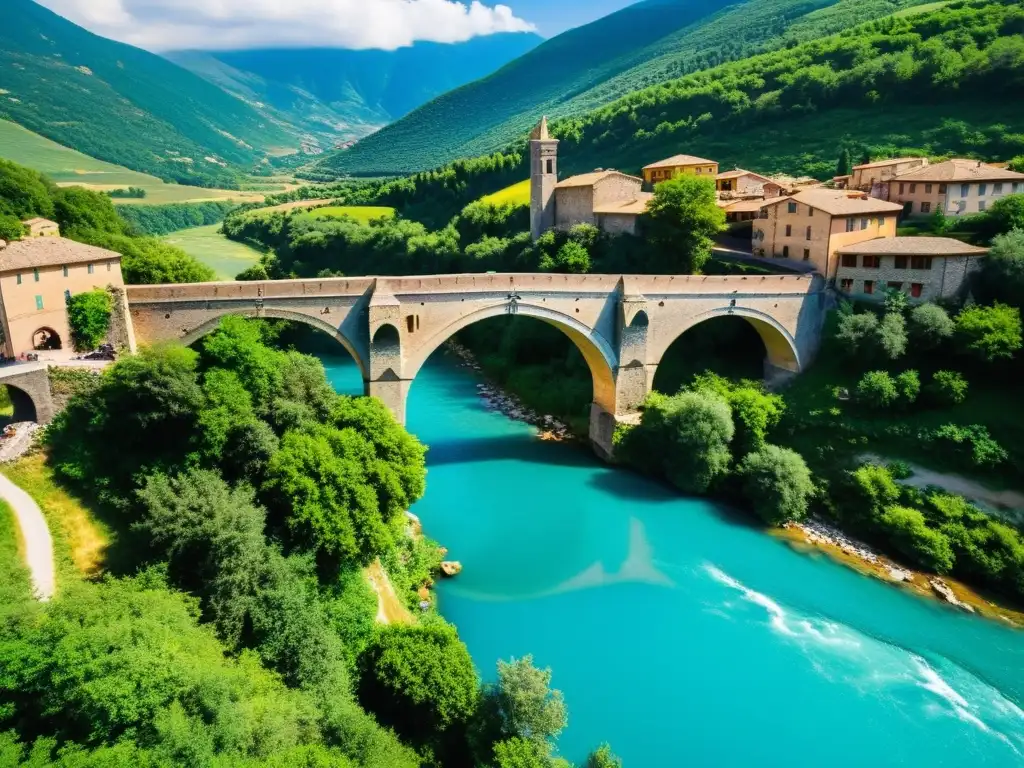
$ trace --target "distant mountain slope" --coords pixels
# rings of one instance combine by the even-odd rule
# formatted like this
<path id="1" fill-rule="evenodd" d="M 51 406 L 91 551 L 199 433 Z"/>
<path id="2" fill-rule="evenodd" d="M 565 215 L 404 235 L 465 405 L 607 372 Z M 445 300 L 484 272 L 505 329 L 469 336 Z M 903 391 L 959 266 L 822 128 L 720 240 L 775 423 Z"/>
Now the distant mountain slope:
<path id="1" fill-rule="evenodd" d="M 529 33 L 506 33 L 478 37 L 457 44 L 420 43 L 393 51 L 329 49 L 282 49 L 211 52 L 181 51 L 166 53 L 165 57 L 245 100 L 297 124 L 330 143 L 360 138 L 399 118 L 438 95 L 485 76 L 537 46 L 544 39 Z"/>
<path id="2" fill-rule="evenodd" d="M 451 159 L 487 154 L 524 135 L 542 112 L 555 117 L 581 115 L 633 91 L 715 65 L 765 51 L 780 49 L 921 3 L 917 0 L 648 0 L 554 38 L 494 74 L 429 102 L 409 115 L 345 151 L 325 157 L 310 168 L 311 177 L 351 174 L 404 173 L 432 167 Z"/>
<path id="3" fill-rule="evenodd" d="M 237 174 L 225 164 L 250 165 L 272 149 L 299 146 L 295 131 L 272 123 L 248 105 L 192 73 L 156 55 L 94 35 L 29 0 L 1 0 L 0 5 L 0 117 L 9 119 L 57 142 L 97 158 L 159 176 L 188 183 L 229 184 Z"/>

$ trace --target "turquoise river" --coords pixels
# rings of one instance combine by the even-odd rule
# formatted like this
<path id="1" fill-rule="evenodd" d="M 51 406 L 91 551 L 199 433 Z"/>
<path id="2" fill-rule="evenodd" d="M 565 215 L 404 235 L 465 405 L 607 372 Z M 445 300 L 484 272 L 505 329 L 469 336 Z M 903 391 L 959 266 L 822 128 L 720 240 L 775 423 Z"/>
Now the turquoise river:
<path id="1" fill-rule="evenodd" d="M 408 428 L 429 446 L 427 495 L 414 507 L 429 534 L 465 565 L 462 575 L 439 586 L 439 608 L 458 628 L 484 678 L 494 678 L 496 660 L 532 654 L 538 665 L 551 667 L 569 708 L 569 726 L 557 742 L 562 755 L 578 763 L 601 741 L 609 741 L 628 768 L 691 766 L 1024 766 L 1024 633 L 953 611 L 858 574 L 823 557 L 800 554 L 716 504 L 677 495 L 632 473 L 607 467 L 578 447 L 540 442 L 533 428 L 486 410 L 475 389 L 479 379 L 438 353 L 417 377 L 409 398 Z M 323 359 L 339 392 L 360 391 L 355 364 L 330 356 Z"/>

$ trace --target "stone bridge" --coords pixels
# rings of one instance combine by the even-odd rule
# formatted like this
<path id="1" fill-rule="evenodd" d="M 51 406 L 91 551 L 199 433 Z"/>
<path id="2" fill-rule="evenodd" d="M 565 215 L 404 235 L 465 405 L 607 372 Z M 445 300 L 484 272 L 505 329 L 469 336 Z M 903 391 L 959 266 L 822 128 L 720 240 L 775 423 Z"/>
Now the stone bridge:
<path id="1" fill-rule="evenodd" d="M 50 389 L 47 363 L 43 362 L 31 362 L 29 363 L 11 363 L 0 366 L 0 385 L 6 385 L 9 393 L 14 410 L 13 422 L 34 421 L 43 424 L 49 423 L 55 415 L 55 410 Z"/>
<path id="2" fill-rule="evenodd" d="M 582 352 L 593 378 L 590 437 L 599 454 L 610 455 L 615 423 L 631 419 L 652 386 L 656 370 L 667 349 L 684 332 L 707 319 L 731 315 L 745 318 L 758 331 L 766 349 L 765 375 L 769 379 L 801 371 L 817 350 L 826 304 L 825 282 L 817 275 L 723 276 L 660 276 L 537 274 L 533 273 L 313 279 L 126 287 L 135 339 L 141 344 L 176 339 L 190 344 L 216 328 L 221 317 L 230 314 L 300 321 L 328 333 L 347 349 L 361 369 L 367 394 L 380 398 L 403 423 L 407 396 L 418 371 L 434 350 L 464 327 L 483 319 L 512 314 L 536 318 L 563 331 Z"/>

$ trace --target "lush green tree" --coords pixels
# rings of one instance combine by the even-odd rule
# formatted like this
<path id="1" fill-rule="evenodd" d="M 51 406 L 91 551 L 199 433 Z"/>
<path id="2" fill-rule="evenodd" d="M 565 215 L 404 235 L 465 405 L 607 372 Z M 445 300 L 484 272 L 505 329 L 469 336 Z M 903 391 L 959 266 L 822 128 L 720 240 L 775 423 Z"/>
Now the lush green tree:
<path id="1" fill-rule="evenodd" d="M 941 405 L 955 405 L 963 403 L 966 399 L 968 391 L 968 383 L 962 374 L 956 371 L 941 370 L 934 373 L 931 382 L 927 388 L 927 392 L 932 401 Z"/>
<path id="2" fill-rule="evenodd" d="M 765 445 L 760 449 L 745 456 L 738 468 L 746 496 L 759 516 L 770 525 L 779 525 L 787 521 L 801 519 L 806 516 L 808 502 L 814 490 L 810 472 L 802 457 L 794 451 L 774 445 Z"/>
<path id="3" fill-rule="evenodd" d="M 107 333 L 110 329 L 110 316 L 113 302 L 106 291 L 98 290 L 76 294 L 68 300 L 68 324 L 71 329 L 71 341 L 79 352 L 96 349 L 107 337 Z"/>
<path id="4" fill-rule="evenodd" d="M 534 666 L 532 656 L 528 655 L 520 659 L 498 662 L 498 681 L 486 688 L 485 695 L 497 717 L 497 727 L 502 739 L 520 738 L 537 744 L 549 753 L 553 742 L 567 724 L 567 712 L 561 691 L 551 688 L 552 671 L 548 668 L 540 669 Z"/>
<path id="5" fill-rule="evenodd" d="M 956 340 L 963 351 L 987 362 L 1011 358 L 1022 346 L 1022 327 L 1020 309 L 997 303 L 991 306 L 973 306 L 963 309 L 956 319 Z"/>
<path id="6" fill-rule="evenodd" d="M 0 158 L 0 214 L 11 216 L 21 221 L 33 217 L 54 218 L 53 198 L 57 191 L 55 186 L 49 179 L 38 172 L 4 159 Z"/>
<path id="7" fill-rule="evenodd" d="M 588 757 L 586 768 L 622 768 L 622 760 L 612 753 L 610 745 L 604 744 L 591 753 Z M 846 155 L 847 163 L 849 163 L 849 154 L 846 150 Z"/>
<path id="8" fill-rule="evenodd" d="M 1024 308 L 1024 227 L 995 237 L 992 242 L 988 255 L 982 260 L 978 281 L 983 297 L 990 301 L 1002 301 L 1018 308 Z"/>
<path id="9" fill-rule="evenodd" d="M 848 148 L 844 148 L 840 153 L 837 163 L 836 170 L 836 176 L 842 176 L 852 174 L 852 165 L 851 154 Z"/>
<path id="10" fill-rule="evenodd" d="M 270 279 L 267 269 L 262 263 L 257 263 L 238 274 L 235 279 L 239 281 L 264 281 Z"/>
<path id="11" fill-rule="evenodd" d="M 495 768 L 570 768 L 570 764 L 566 761 L 554 757 L 542 746 L 529 740 L 516 737 L 495 743 L 493 751 L 493 764 Z"/>
<path id="12" fill-rule="evenodd" d="M 681 392 L 671 398 L 654 392 L 645 399 L 641 423 L 629 435 L 624 447 L 628 460 L 642 470 L 663 476 L 684 492 L 705 493 L 713 482 L 727 473 L 731 459 L 730 446 L 735 430 L 729 405 L 722 397 L 711 392 Z"/>
<path id="13" fill-rule="evenodd" d="M 866 357 L 873 354 L 878 335 L 879 321 L 877 314 L 869 312 L 854 313 L 853 312 L 841 313 L 834 338 L 853 354 L 859 357 Z"/>
<path id="14" fill-rule="evenodd" d="M 24 236 L 25 228 L 21 221 L 17 216 L 0 213 L 0 239 L 8 242 L 21 239 Z"/>
<path id="15" fill-rule="evenodd" d="M 651 271 L 667 274 L 700 274 L 704 265 L 710 257 L 714 235 L 723 228 L 725 219 L 724 211 L 716 205 L 714 181 L 689 175 L 682 175 L 656 185 L 654 195 L 642 219 L 642 225 L 652 247 Z"/>
<path id="16" fill-rule="evenodd" d="M 895 382 L 887 371 L 871 371 L 864 374 L 857 385 L 857 400 L 872 408 L 879 409 L 886 409 L 892 407 L 899 400 L 900 394 Z"/>
<path id="17" fill-rule="evenodd" d="M 690 389 L 697 391 L 710 391 L 724 398 L 731 408 L 736 431 L 733 443 L 737 454 L 758 450 L 765 445 L 769 432 L 778 425 L 785 411 L 785 403 L 782 396 L 767 391 L 763 383 L 750 380 L 732 382 L 714 373 L 704 373 L 695 377 Z"/>
<path id="18" fill-rule="evenodd" d="M 907 405 L 913 404 L 919 396 L 921 387 L 919 375 L 916 370 L 911 369 L 903 372 L 896 376 L 894 380 L 895 387 L 898 392 L 901 403 Z"/>
<path id="19" fill-rule="evenodd" d="M 915 351 L 934 350 L 952 338 L 956 326 L 944 308 L 932 303 L 926 303 L 916 307 L 910 312 L 909 323 L 909 333 Z"/>
<path id="20" fill-rule="evenodd" d="M 360 700 L 383 722 L 417 743 L 428 743 L 450 728 L 464 726 L 477 707 L 479 681 L 471 657 L 452 626 L 439 620 L 426 623 L 382 626 L 364 653 L 359 691 Z"/>
<path id="21" fill-rule="evenodd" d="M 999 198 L 993 202 L 987 213 L 993 234 L 1004 234 L 1016 230 L 1024 230 L 1024 194 L 1013 194 Z"/>
<path id="22" fill-rule="evenodd" d="M 848 492 L 839 496 L 840 501 L 852 518 L 859 519 L 864 517 L 877 518 L 889 506 L 896 504 L 900 497 L 900 489 L 888 468 L 879 465 L 867 463 L 848 474 Z"/>
<path id="23" fill-rule="evenodd" d="M 555 271 L 580 274 L 589 272 L 591 268 L 590 256 L 586 248 L 578 242 L 569 239 L 559 250 L 554 260 Z"/>
<path id="24" fill-rule="evenodd" d="M 203 362 L 205 366 L 227 369 L 232 371 L 246 391 L 251 395 L 253 403 L 258 409 L 265 411 L 270 407 L 272 396 L 280 385 L 282 354 L 264 344 L 260 325 L 238 316 L 227 316 L 222 319 L 217 331 L 204 337 L 202 347 Z"/>
<path id="25" fill-rule="evenodd" d="M 940 574 L 947 573 L 952 569 L 954 562 L 954 555 L 948 538 L 938 531 L 929 528 L 921 511 L 909 507 L 891 506 L 885 509 L 879 520 L 879 525 L 897 548 L 917 565 Z"/>
<path id="26" fill-rule="evenodd" d="M 75 239 L 122 254 L 122 270 L 125 283 L 132 284 L 195 283 L 215 280 L 214 271 L 179 249 L 153 237 L 136 237 L 119 233 L 94 230 L 76 230 L 72 235 Z"/>
<path id="27" fill-rule="evenodd" d="M 66 187 L 58 190 L 54 197 L 55 219 L 60 226 L 63 234 L 69 237 L 80 231 L 94 231 L 121 234 L 125 233 L 126 227 L 124 222 L 118 215 L 109 197 L 82 187 Z"/>
<path id="28" fill-rule="evenodd" d="M 884 304 L 886 313 L 893 313 L 904 314 L 909 306 L 909 296 L 901 290 L 893 288 L 886 288 L 884 291 Z"/>
<path id="29" fill-rule="evenodd" d="M 944 424 L 933 431 L 929 437 L 940 449 L 946 451 L 953 460 L 967 459 L 979 467 L 995 467 L 1008 459 L 1007 451 L 994 439 L 983 425 L 976 424 L 970 425 Z"/>
<path id="30" fill-rule="evenodd" d="M 894 312 L 888 312 L 883 318 L 878 327 L 877 344 L 881 354 L 885 359 L 896 360 L 905 354 L 908 343 L 905 320 L 902 313 Z"/>

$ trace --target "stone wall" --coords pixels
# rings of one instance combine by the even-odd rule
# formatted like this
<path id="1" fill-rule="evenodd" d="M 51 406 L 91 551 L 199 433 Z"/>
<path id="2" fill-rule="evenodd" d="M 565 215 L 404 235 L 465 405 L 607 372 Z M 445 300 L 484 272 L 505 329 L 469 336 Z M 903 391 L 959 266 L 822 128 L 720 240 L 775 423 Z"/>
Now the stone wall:
<path id="1" fill-rule="evenodd" d="M 555 227 L 560 230 L 567 230 L 578 224 L 595 224 L 594 209 L 594 187 L 589 186 L 567 187 L 555 189 Z"/>
<path id="2" fill-rule="evenodd" d="M 966 291 L 968 275 L 980 266 L 980 256 L 933 257 L 930 269 L 910 269 L 911 257 L 907 256 L 907 268 L 896 269 L 895 256 L 881 256 L 879 268 L 863 268 L 863 255 L 856 254 L 857 267 L 843 267 L 841 261 L 836 276 L 836 286 L 845 294 L 867 300 L 883 301 L 889 282 L 899 282 L 903 292 L 910 294 L 913 284 L 920 284 L 922 288 L 920 297 L 912 298 L 913 302 L 924 302 L 960 296 Z M 869 295 L 865 290 L 865 280 L 873 283 L 873 292 Z M 848 279 L 853 284 L 845 284 Z"/>

